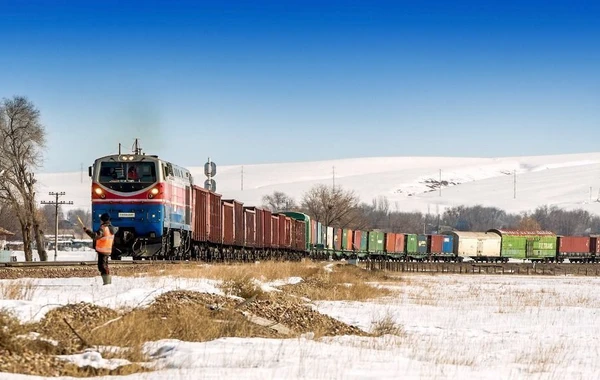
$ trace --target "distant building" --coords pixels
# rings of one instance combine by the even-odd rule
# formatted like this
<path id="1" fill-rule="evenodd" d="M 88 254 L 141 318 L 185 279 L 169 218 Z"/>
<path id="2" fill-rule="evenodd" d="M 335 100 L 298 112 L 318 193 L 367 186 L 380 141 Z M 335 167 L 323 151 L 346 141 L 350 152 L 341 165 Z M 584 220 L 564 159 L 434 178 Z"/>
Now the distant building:
<path id="1" fill-rule="evenodd" d="M 6 245 L 6 241 L 9 236 L 14 236 L 14 233 L 11 232 L 1 227 L 0 228 L 0 250 L 4 250 Z"/>

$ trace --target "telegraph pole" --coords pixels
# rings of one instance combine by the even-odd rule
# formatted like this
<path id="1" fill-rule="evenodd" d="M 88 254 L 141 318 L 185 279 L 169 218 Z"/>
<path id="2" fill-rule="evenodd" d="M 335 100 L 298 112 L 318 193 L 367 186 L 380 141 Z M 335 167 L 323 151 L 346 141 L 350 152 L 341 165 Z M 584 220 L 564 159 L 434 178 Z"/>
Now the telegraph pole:
<path id="1" fill-rule="evenodd" d="M 65 192 L 49 192 L 49 196 L 55 196 L 55 201 L 41 201 L 42 204 L 50 204 L 55 205 L 55 225 L 54 248 L 54 261 L 58 260 L 57 259 L 58 233 L 58 209 L 59 205 L 67 204 L 72 206 L 73 202 L 71 201 L 59 201 L 59 197 L 65 195 Z"/>
<path id="2" fill-rule="evenodd" d="M 516 198 L 516 170 L 514 170 L 514 196 L 513 196 L 515 200 Z"/>
<path id="3" fill-rule="evenodd" d="M 335 166 L 332 167 L 333 171 L 333 177 L 332 182 L 333 180 L 332 189 L 335 190 Z"/>
<path id="4" fill-rule="evenodd" d="M 442 192 L 442 171 L 440 168 L 439 173 L 439 195 L 441 198 Z"/>

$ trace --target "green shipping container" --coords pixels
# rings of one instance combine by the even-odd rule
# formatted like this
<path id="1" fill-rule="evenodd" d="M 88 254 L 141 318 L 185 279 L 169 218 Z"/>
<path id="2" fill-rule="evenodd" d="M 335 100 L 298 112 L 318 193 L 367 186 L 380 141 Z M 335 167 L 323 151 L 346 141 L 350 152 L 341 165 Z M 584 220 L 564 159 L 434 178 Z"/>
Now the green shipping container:
<path id="1" fill-rule="evenodd" d="M 556 237 L 544 236 L 520 236 L 504 235 L 502 238 L 502 245 L 500 251 L 500 256 L 516 259 L 537 259 L 552 258 L 556 256 Z"/>
<path id="2" fill-rule="evenodd" d="M 556 255 L 557 237 L 554 233 L 545 231 L 520 231 L 498 230 L 489 230 L 501 235 L 501 257 L 520 259 L 537 259 L 554 258 Z"/>
<path id="3" fill-rule="evenodd" d="M 369 238 L 368 251 L 371 252 L 383 252 L 384 250 L 384 234 L 383 232 L 375 231 L 369 231 Z"/>
<path id="4" fill-rule="evenodd" d="M 413 254 L 418 252 L 417 238 L 417 234 L 406 234 L 405 237 L 405 248 L 404 253 L 409 254 Z"/>
<path id="5" fill-rule="evenodd" d="M 368 250 L 368 235 L 367 231 L 362 231 L 361 236 L 361 238 L 360 251 L 365 252 L 369 251 Z"/>

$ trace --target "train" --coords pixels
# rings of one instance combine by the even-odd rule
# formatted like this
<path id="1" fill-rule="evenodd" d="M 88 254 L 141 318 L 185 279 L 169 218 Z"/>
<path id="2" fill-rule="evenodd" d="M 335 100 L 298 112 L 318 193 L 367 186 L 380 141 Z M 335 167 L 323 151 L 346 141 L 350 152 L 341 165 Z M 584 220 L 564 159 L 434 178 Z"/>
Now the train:
<path id="1" fill-rule="evenodd" d="M 270 259 L 298 260 L 303 258 L 414 261 L 442 261 L 446 262 L 470 260 L 485 262 L 507 262 L 511 259 L 550 262 L 600 262 L 600 239 L 596 236 L 559 236 L 549 231 L 526 231 L 491 229 L 483 232 L 457 231 L 443 231 L 438 234 L 416 234 L 389 232 L 377 230 L 353 230 L 327 226 L 306 214 L 288 210 L 273 212 L 261 207 L 245 205 L 238 200 L 225 198 L 220 194 L 197 185 L 188 169 L 153 155 L 145 155 L 137 145 L 132 154 L 120 153 L 97 158 L 89 168 L 93 228 L 98 229 L 101 223 L 100 214 L 109 213 L 113 224 L 119 228 L 114 240 L 112 259 L 117 260 L 130 255 L 134 260 L 149 259 L 224 261 L 248 261 Z"/>

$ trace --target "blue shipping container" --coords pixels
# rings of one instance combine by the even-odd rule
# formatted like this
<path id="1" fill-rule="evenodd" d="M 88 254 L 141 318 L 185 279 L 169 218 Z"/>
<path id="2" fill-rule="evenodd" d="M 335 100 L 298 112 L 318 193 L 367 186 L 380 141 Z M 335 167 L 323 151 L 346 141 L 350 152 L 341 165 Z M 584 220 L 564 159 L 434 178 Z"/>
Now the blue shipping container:
<path id="1" fill-rule="evenodd" d="M 442 245 L 442 252 L 445 253 L 453 253 L 453 236 L 449 235 L 444 235 L 444 237 Z"/>

